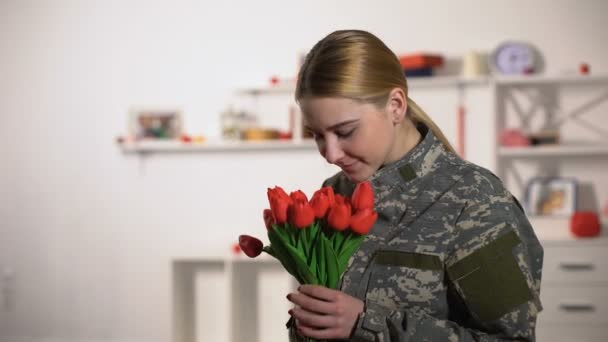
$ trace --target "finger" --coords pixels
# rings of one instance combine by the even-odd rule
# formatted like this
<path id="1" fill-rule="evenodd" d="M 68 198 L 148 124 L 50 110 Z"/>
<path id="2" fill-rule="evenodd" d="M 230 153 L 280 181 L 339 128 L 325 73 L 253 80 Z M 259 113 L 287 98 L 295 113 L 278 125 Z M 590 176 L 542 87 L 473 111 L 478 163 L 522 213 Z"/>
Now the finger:
<path id="1" fill-rule="evenodd" d="M 328 339 L 339 338 L 336 330 L 331 328 L 321 329 L 315 329 L 315 328 L 303 325 L 298 325 L 297 329 L 299 334 L 303 336 L 309 337 L 321 340 L 322 339 Z"/>
<path id="2" fill-rule="evenodd" d="M 340 291 L 335 290 L 325 287 L 317 285 L 303 285 L 298 288 L 299 293 L 300 292 L 316 298 L 326 301 L 331 302 L 336 300 L 340 292 Z"/>
<path id="3" fill-rule="evenodd" d="M 324 315 L 313 312 L 311 312 L 301 308 L 293 308 L 289 313 L 295 318 L 299 327 L 301 325 L 316 328 L 325 328 L 334 326 L 336 322 L 336 318 L 334 316 Z"/>
<path id="4" fill-rule="evenodd" d="M 315 298 L 303 293 L 298 292 L 289 294 L 287 298 L 293 303 L 298 306 L 308 311 L 314 312 L 322 314 L 329 314 L 335 312 L 334 308 L 335 304 L 322 300 Z"/>

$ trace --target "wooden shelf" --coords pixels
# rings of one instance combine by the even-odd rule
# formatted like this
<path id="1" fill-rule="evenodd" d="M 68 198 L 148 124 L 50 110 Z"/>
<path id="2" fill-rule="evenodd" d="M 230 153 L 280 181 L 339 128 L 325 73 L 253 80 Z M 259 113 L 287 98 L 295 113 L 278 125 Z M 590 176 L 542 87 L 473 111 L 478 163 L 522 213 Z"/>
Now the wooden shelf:
<path id="1" fill-rule="evenodd" d="M 502 157 L 522 158 L 531 157 L 571 156 L 573 157 L 578 156 L 608 156 L 608 142 L 603 145 L 597 144 L 582 144 L 560 145 L 524 147 L 499 147 L 498 154 Z"/>
<path id="2" fill-rule="evenodd" d="M 200 143 L 184 143 L 178 140 L 144 141 L 129 143 L 124 143 L 120 145 L 124 153 L 157 153 L 180 152 L 219 152 L 242 151 L 265 151 L 288 150 L 316 150 L 316 143 L 308 138 L 299 142 L 295 141 L 272 140 L 264 141 L 235 141 Z"/>

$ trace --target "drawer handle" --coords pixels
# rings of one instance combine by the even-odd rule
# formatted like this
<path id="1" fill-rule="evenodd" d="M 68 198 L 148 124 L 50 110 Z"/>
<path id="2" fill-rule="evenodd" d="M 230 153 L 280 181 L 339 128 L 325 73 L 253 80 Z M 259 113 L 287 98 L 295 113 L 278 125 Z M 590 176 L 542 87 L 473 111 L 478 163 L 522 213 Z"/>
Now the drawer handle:
<path id="1" fill-rule="evenodd" d="M 589 262 L 563 262 L 561 263 L 560 264 L 560 268 L 567 271 L 589 271 L 594 269 L 595 268 L 593 263 Z"/>
<path id="2" fill-rule="evenodd" d="M 595 310 L 595 306 L 591 304 L 579 303 L 581 304 L 575 303 L 560 303 L 559 308 L 564 311 L 573 312 L 594 312 Z"/>

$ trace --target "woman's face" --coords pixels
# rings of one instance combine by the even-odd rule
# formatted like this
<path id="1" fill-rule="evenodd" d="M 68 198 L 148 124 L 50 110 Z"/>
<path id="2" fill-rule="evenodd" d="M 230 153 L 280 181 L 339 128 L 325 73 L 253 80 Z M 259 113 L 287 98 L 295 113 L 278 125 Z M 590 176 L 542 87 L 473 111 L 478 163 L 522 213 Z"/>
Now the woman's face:
<path id="1" fill-rule="evenodd" d="M 308 98 L 300 101 L 305 127 L 313 134 L 320 153 L 330 164 L 334 164 L 341 168 L 350 179 L 357 182 L 366 180 L 388 161 L 394 149 L 396 132 L 396 127 L 393 120 L 386 109 L 380 109 L 372 104 L 364 104 L 347 98 Z"/>

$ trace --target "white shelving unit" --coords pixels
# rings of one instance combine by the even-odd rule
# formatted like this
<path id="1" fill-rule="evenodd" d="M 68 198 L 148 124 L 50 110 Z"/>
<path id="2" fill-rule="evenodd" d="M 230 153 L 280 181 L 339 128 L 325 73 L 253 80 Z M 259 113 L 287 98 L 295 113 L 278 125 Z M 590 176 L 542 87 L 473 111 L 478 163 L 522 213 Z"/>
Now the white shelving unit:
<path id="1" fill-rule="evenodd" d="M 583 144 L 574 144 L 549 146 L 521 147 L 499 147 L 498 154 L 501 157 L 520 158 L 535 157 L 533 158 L 542 157 L 552 158 L 557 157 L 587 157 L 591 156 L 604 157 L 608 157 L 608 142 L 606 145 L 585 143 Z"/>
<path id="2" fill-rule="evenodd" d="M 544 145 L 524 147 L 502 147 L 497 141 L 496 156 L 496 172 L 510 190 L 525 204 L 528 181 L 534 177 L 568 177 L 577 179 L 578 197 L 576 201 L 577 210 L 593 210 L 601 215 L 603 207 L 608 203 L 608 76 L 562 76 L 554 77 L 532 76 L 522 77 L 496 78 L 493 83 L 496 108 L 496 137 L 505 129 L 518 128 L 529 132 L 543 128 L 558 131 L 562 141 L 556 145 Z M 541 298 L 544 309 L 539 318 L 537 329 L 537 341 L 605 341 L 608 334 L 608 239 L 605 231 L 608 227 L 606 216 L 602 218 L 604 230 L 603 236 L 593 238 L 574 238 L 569 230 L 570 217 L 528 216 L 544 248 L 544 259 Z"/>
<path id="3" fill-rule="evenodd" d="M 121 145 L 123 152 L 128 153 L 165 153 L 188 152 L 220 152 L 243 151 L 269 151 L 292 150 L 311 150 L 316 149 L 316 145 L 314 141 L 307 139 L 299 141 L 283 140 L 253 141 L 229 141 L 221 142 L 185 143 L 178 140 L 141 141 L 130 143 L 125 143 Z"/>
<path id="4" fill-rule="evenodd" d="M 497 141 L 502 130 L 516 128 L 526 132 L 531 132 L 546 129 L 559 132 L 561 142 L 553 145 L 542 145 L 522 147 L 505 147 L 496 142 L 496 172 L 518 199 L 525 200 L 527 183 L 533 176 L 558 177 L 564 176 L 580 178 L 581 183 L 591 185 L 598 200 L 595 206 L 590 208 L 588 203 L 579 204 L 579 210 L 596 209 L 599 213 L 608 200 L 608 127 L 606 117 L 608 110 L 608 76 L 561 76 L 553 77 L 529 76 L 496 78 L 493 82 L 496 113 L 496 123 L 495 134 Z M 581 166 L 583 160 L 587 165 Z"/>

